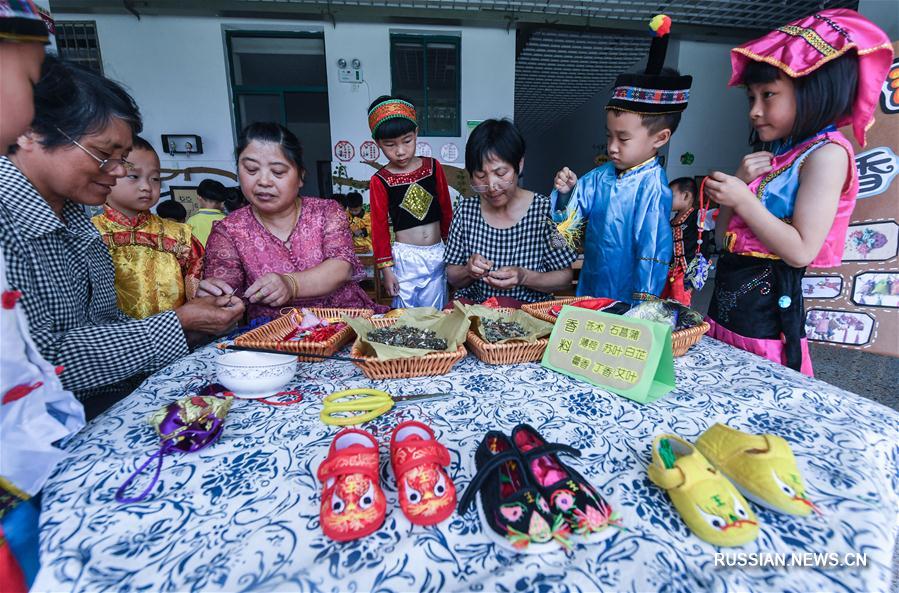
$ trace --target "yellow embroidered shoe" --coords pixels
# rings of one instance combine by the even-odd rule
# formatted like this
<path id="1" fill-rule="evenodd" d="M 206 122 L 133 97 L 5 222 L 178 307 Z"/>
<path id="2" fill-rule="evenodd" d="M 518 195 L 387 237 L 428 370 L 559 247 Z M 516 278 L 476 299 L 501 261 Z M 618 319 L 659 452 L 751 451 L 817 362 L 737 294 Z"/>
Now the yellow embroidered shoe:
<path id="1" fill-rule="evenodd" d="M 757 520 L 745 499 L 723 474 L 719 472 L 690 444 L 675 435 L 658 435 L 652 445 L 652 460 L 648 472 L 651 481 L 666 491 L 687 525 L 699 538 L 718 546 L 741 546 L 756 539 L 759 530 Z"/>
<path id="2" fill-rule="evenodd" d="M 732 428 L 723 424 L 717 423 L 705 431 L 696 442 L 696 447 L 708 460 L 733 481 L 736 486 L 749 500 L 771 509 L 794 515 L 805 516 L 818 509 L 808 498 L 793 454 L 786 440 L 778 436 L 769 434 L 753 435 Z"/>

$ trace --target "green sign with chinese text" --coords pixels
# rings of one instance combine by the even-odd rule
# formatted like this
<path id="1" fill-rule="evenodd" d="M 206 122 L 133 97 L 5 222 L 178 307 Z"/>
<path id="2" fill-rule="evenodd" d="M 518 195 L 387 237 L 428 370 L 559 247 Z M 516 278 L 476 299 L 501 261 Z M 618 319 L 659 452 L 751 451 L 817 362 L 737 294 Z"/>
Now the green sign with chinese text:
<path id="1" fill-rule="evenodd" d="M 598 386 L 641 403 L 649 403 L 663 396 L 675 387 L 670 325 L 616 315 L 566 305 L 561 311 L 552 333 L 542 361 L 543 366 Z"/>

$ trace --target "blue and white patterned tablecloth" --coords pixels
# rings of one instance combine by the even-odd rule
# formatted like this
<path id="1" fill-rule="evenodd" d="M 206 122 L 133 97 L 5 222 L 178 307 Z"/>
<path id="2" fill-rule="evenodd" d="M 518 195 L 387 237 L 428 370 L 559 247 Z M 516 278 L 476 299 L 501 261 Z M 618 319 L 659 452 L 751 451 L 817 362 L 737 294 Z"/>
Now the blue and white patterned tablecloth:
<path id="1" fill-rule="evenodd" d="M 160 484 L 146 502 L 116 505 L 113 492 L 158 445 L 146 417 L 178 396 L 185 383 L 197 376 L 212 377 L 215 352 L 208 347 L 161 371 L 68 443 L 70 455 L 44 489 L 41 544 L 43 566 L 33 591 L 515 591 L 552 590 L 593 591 L 883 591 L 888 589 L 899 514 L 899 413 L 707 338 L 676 362 L 677 390 L 651 405 L 641 405 L 534 365 L 491 368 L 469 355 L 447 376 L 373 383 L 395 394 L 454 391 L 458 397 L 399 408 L 367 425 L 381 440 L 381 475 L 389 506 L 385 526 L 368 538 L 343 544 L 330 541 L 319 531 L 317 470 L 337 429 L 320 423 L 318 396 L 287 408 L 236 400 L 219 442 L 199 453 L 167 457 Z M 406 417 L 428 421 L 452 455 L 451 474 L 461 492 L 474 474 L 473 452 L 486 429 L 510 430 L 521 421 L 531 423 L 548 438 L 581 448 L 585 456 L 575 463 L 621 514 L 627 529 L 593 546 L 578 545 L 572 555 L 520 556 L 496 547 L 484 534 L 474 511 L 431 528 L 412 527 L 399 510 L 387 449 L 391 427 Z M 780 434 L 791 443 L 812 496 L 825 515 L 802 519 L 755 507 L 761 523 L 760 537 L 741 551 L 766 553 L 823 552 L 867 554 L 866 568 L 803 568 L 715 567 L 715 548 L 691 535 L 663 491 L 650 484 L 645 471 L 654 434 L 672 431 L 692 441 L 716 420 L 744 430 Z M 302 364 L 296 385 L 319 392 L 373 385 L 349 362 Z"/>

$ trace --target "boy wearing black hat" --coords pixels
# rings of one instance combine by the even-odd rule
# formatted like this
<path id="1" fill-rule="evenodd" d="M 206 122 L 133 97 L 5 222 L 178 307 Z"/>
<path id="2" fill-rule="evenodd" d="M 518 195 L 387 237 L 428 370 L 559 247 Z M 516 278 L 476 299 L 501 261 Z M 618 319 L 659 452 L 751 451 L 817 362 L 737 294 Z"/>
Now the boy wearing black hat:
<path id="1" fill-rule="evenodd" d="M 577 295 L 603 297 L 634 303 L 659 296 L 665 286 L 669 264 L 672 258 L 672 236 L 669 221 L 672 204 L 672 193 L 657 154 L 677 128 L 681 113 L 687 106 L 692 78 L 663 67 L 671 19 L 660 14 L 649 23 L 655 33 L 645 74 L 619 74 L 607 107 L 607 142 L 610 161 L 579 178 L 566 167 L 556 174 L 552 198 L 554 217 L 564 242 L 572 242 L 585 225 L 584 264 L 578 283 Z"/>

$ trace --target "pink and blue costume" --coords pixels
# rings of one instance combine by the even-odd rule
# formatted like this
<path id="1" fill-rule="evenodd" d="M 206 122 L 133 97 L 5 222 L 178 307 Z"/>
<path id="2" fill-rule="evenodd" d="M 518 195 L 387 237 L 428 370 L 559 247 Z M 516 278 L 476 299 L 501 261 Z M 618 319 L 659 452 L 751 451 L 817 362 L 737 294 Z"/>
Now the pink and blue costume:
<path id="1" fill-rule="evenodd" d="M 747 64 L 752 61 L 769 63 L 793 78 L 807 75 L 824 64 L 854 50 L 859 60 L 857 94 L 851 113 L 813 136 L 795 144 L 781 147 L 772 161 L 772 170 L 749 183 L 749 188 L 773 215 L 787 223 L 791 222 L 801 180 L 800 173 L 804 161 L 815 151 L 829 143 L 840 145 L 850 157 L 846 180 L 840 194 L 837 212 L 822 248 L 809 266 L 816 268 L 836 267 L 841 263 L 847 229 L 858 191 L 858 181 L 852 144 L 835 127 L 850 124 L 858 143 L 864 147 L 865 132 L 872 122 L 878 96 L 892 61 L 892 48 L 885 33 L 853 10 L 831 9 L 795 21 L 733 50 L 731 55 L 733 70 L 730 86 L 741 84 Z M 804 331 L 804 308 L 801 283 L 806 268 L 793 268 L 772 253 L 735 212 L 727 226 L 724 255 L 719 260 L 714 297 L 709 310 L 710 336 L 810 375 L 813 371 Z"/>

